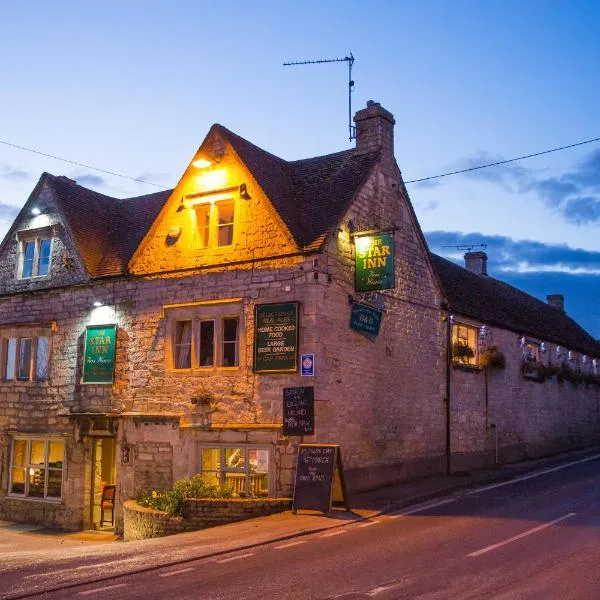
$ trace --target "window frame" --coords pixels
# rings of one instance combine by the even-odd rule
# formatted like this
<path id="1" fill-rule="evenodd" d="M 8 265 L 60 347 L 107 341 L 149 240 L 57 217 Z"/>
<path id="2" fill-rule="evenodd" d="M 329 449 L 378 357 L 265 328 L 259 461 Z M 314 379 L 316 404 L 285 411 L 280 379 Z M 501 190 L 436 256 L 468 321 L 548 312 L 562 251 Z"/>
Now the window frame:
<path id="1" fill-rule="evenodd" d="M 267 497 L 271 497 L 273 493 L 274 471 L 273 457 L 274 457 L 273 446 L 262 444 L 240 443 L 232 442 L 224 444 L 218 443 L 198 442 L 198 473 L 202 475 L 204 473 L 217 473 L 219 476 L 219 482 L 221 486 L 225 485 L 227 473 L 245 474 L 245 490 L 251 490 L 250 476 L 253 474 L 251 470 L 251 464 L 249 458 L 249 452 L 253 450 L 266 451 L 268 454 L 268 468 L 266 472 L 268 488 L 268 493 Z M 216 470 L 204 470 L 202 466 L 202 449 L 219 450 L 220 454 L 219 468 Z M 227 466 L 226 449 L 242 449 L 244 452 L 244 467 Z"/>
<path id="2" fill-rule="evenodd" d="M 42 384 L 49 381 L 52 343 L 51 330 L 44 328 L 7 328 L 0 330 L 0 379 L 1 383 L 36 384 Z M 22 345 L 27 340 L 31 341 L 29 364 L 27 370 L 27 377 L 22 376 Z M 42 378 L 38 377 L 40 370 L 39 353 L 41 339 L 45 339 L 46 351 L 44 369 L 45 376 Z M 12 370 L 9 374 L 9 359 L 14 352 Z M 14 351 L 10 351 L 11 341 L 14 341 Z"/>
<path id="3" fill-rule="evenodd" d="M 7 497 L 50 503 L 62 503 L 65 495 L 66 465 L 66 438 L 58 436 L 37 436 L 16 434 L 11 436 L 10 450 L 8 470 Z M 33 469 L 42 469 L 44 473 L 44 480 L 43 497 L 30 495 L 30 476 Z M 48 496 L 50 472 L 60 470 L 60 496 Z M 50 443 L 62 443 L 62 458 L 60 467 L 53 466 L 49 459 Z M 15 468 L 25 469 L 25 474 L 23 486 L 23 493 L 13 491 L 13 472 Z M 26 442 L 25 464 L 14 465 L 15 444 L 18 440 Z M 33 463 L 31 453 L 33 442 L 44 442 L 44 463 Z"/>
<path id="4" fill-rule="evenodd" d="M 18 250 L 17 271 L 17 279 L 25 281 L 34 279 L 38 280 L 51 277 L 52 259 L 54 244 L 54 234 L 50 227 L 40 230 L 22 231 L 17 233 Z M 28 244 L 34 244 L 34 250 L 32 259 L 31 274 L 24 275 L 26 251 Z M 40 267 L 43 257 L 41 252 L 42 242 L 49 241 L 47 264 L 47 272 L 40 274 Z"/>
<path id="5" fill-rule="evenodd" d="M 167 328 L 166 361 L 168 370 L 176 373 L 180 372 L 209 373 L 219 371 L 239 371 L 245 367 L 246 358 L 243 343 L 246 338 L 245 329 L 244 306 L 240 300 L 227 300 L 225 301 L 209 301 L 205 303 L 196 303 L 186 306 L 164 307 L 165 315 L 168 319 Z M 176 366 L 177 332 L 177 322 L 192 321 L 190 367 L 180 368 Z M 214 321 L 213 334 L 213 364 L 201 365 L 201 323 Z M 226 319 L 237 319 L 237 338 L 235 342 L 225 341 L 225 323 Z M 225 365 L 225 344 L 235 343 L 235 352 L 238 364 L 232 365 Z"/>
<path id="6" fill-rule="evenodd" d="M 239 212 L 239 205 L 235 195 L 231 193 L 218 193 L 214 194 L 197 196 L 191 195 L 184 198 L 184 202 L 191 210 L 193 246 L 195 250 L 213 250 L 228 249 L 234 246 L 236 242 L 237 221 Z M 225 205 L 232 205 L 232 221 L 225 223 L 220 223 L 220 216 L 219 207 Z M 200 229 L 197 212 L 200 208 L 204 209 L 208 208 L 208 225 L 203 225 Z M 221 230 L 226 227 L 231 227 L 231 241 L 227 244 L 220 244 Z M 198 235 L 201 228 L 204 235 Z"/>
<path id="7" fill-rule="evenodd" d="M 457 366 L 476 369 L 479 368 L 480 354 L 479 340 L 481 327 L 465 321 L 459 320 L 453 320 L 451 327 L 451 333 L 450 337 L 451 341 L 452 357 L 452 365 Z M 455 343 L 461 339 L 465 339 L 458 336 L 458 331 L 461 327 L 467 330 L 467 346 L 473 350 L 473 356 L 463 361 L 460 356 L 455 356 L 453 350 Z M 469 342 L 469 332 L 473 333 L 474 342 L 472 346 Z"/>

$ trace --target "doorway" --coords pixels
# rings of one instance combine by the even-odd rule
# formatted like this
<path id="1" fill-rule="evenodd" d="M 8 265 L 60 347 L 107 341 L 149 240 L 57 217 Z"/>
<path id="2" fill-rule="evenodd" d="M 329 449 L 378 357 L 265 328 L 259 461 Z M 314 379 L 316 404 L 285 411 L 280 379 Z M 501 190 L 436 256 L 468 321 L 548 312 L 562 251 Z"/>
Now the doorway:
<path id="1" fill-rule="evenodd" d="M 115 457 L 116 443 L 115 438 L 109 437 L 92 438 L 93 445 L 92 456 L 91 491 L 91 496 L 90 517 L 91 529 L 98 530 L 110 530 L 114 529 L 114 519 L 111 508 L 107 509 L 102 515 L 102 497 L 105 486 L 115 485 Z M 100 522 L 103 516 L 105 521 Z"/>

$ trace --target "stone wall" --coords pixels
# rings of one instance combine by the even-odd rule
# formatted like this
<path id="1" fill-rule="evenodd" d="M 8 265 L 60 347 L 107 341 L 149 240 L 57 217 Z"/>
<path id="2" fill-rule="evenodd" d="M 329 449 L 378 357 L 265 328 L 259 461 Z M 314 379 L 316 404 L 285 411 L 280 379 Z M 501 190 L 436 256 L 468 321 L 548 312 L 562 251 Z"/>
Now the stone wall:
<path id="1" fill-rule="evenodd" d="M 277 499 L 185 499 L 183 507 L 183 516 L 171 516 L 164 512 L 139 506 L 135 501 L 129 501 L 124 504 L 124 525 L 123 536 L 125 541 L 162 537 L 187 531 L 194 531 L 210 527 L 282 512 L 291 509 L 291 499 L 279 498 Z"/>

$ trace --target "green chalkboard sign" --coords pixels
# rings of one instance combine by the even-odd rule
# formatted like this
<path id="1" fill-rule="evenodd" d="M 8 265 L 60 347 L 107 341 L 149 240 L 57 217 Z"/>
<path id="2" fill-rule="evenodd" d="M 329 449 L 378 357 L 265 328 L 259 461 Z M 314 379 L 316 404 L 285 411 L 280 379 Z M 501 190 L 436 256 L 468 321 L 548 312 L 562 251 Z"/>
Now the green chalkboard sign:
<path id="1" fill-rule="evenodd" d="M 112 384 L 114 379 L 114 370 L 116 342 L 117 325 L 105 325 L 103 326 L 88 326 L 86 329 L 82 377 L 82 383 L 108 384 Z"/>
<path id="2" fill-rule="evenodd" d="M 355 291 L 362 292 L 395 288 L 394 257 L 394 240 L 392 234 L 379 234 L 377 235 L 358 235 L 354 237 L 356 254 L 355 267 Z"/>
<path id="3" fill-rule="evenodd" d="M 298 368 L 298 303 L 293 301 L 288 303 L 256 305 L 255 310 L 254 345 L 254 372 L 297 372 Z"/>
<path id="4" fill-rule="evenodd" d="M 382 317 L 382 311 L 361 303 L 355 302 L 352 305 L 350 323 L 350 327 L 357 331 L 375 336 L 379 334 Z"/>

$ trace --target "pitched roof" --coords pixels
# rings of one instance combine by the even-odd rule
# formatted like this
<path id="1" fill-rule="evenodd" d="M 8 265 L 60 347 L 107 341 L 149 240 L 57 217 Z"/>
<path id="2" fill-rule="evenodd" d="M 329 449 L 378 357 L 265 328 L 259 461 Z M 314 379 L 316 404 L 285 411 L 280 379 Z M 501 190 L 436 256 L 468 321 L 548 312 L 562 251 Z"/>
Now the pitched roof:
<path id="1" fill-rule="evenodd" d="M 318 157 L 293 161 L 286 161 L 254 145 L 221 125 L 213 125 L 231 145 L 249 169 L 278 212 L 299 247 L 304 248 L 318 247 L 328 233 L 336 227 L 379 158 L 379 152 L 362 152 L 352 149 Z"/>
<path id="2" fill-rule="evenodd" d="M 118 199 L 90 190 L 63 176 L 55 176 L 45 173 L 42 177 L 51 189 L 57 206 L 63 217 L 91 277 L 103 277 L 123 274 L 126 270 L 128 262 L 169 196 L 172 190 L 165 191 L 132 198 Z"/>
<path id="3" fill-rule="evenodd" d="M 491 325 L 495 325 L 516 332 L 521 335 L 527 335 L 565 346 L 572 350 L 595 356 L 600 358 L 600 344 L 564 312 L 529 295 L 503 282 L 488 276 L 475 274 L 435 254 L 430 254 L 432 262 L 437 272 L 451 311 Z"/>

